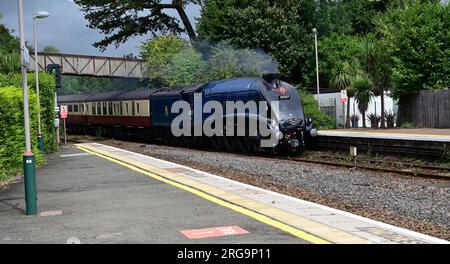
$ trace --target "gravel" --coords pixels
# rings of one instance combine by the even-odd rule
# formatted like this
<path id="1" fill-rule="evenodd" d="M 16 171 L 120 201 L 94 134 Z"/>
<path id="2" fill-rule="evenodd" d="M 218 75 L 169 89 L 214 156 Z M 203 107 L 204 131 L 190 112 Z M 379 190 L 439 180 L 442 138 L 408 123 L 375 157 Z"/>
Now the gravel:
<path id="1" fill-rule="evenodd" d="M 357 214 L 445 239 L 450 239 L 450 181 L 443 179 L 427 179 L 389 173 L 384 173 L 308 163 L 253 156 L 162 146 L 143 147 L 142 144 L 112 140 L 108 140 L 103 143 L 183 164 L 223 176 L 287 194 L 300 198 Z"/>

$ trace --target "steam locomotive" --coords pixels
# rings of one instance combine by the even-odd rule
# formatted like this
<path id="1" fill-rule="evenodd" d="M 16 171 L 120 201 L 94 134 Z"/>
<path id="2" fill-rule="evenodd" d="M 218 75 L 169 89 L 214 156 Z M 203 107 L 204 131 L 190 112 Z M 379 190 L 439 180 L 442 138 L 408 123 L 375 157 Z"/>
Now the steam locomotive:
<path id="1" fill-rule="evenodd" d="M 305 148 L 305 141 L 313 139 L 318 134 L 312 126 L 312 119 L 305 117 L 299 94 L 293 86 L 279 79 L 279 74 L 265 74 L 262 78 L 247 77 L 223 80 L 172 89 L 161 89 L 130 91 L 121 91 L 81 95 L 58 96 L 58 105 L 68 105 L 68 117 L 66 121 L 68 133 L 100 135 L 108 137 L 126 138 L 133 136 L 149 142 L 159 141 L 169 145 L 198 146 L 206 146 L 233 151 L 254 152 L 263 151 L 273 153 L 299 153 Z"/>

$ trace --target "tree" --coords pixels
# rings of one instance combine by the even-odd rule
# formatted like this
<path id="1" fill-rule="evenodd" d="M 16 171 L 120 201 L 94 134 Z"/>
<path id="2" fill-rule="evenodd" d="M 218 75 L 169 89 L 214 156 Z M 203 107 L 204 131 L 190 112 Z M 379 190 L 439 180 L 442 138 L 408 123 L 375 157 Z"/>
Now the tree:
<path id="1" fill-rule="evenodd" d="M 8 29 L 4 24 L 0 24 L 0 52 L 3 53 L 7 53 L 18 52 L 19 50 L 19 39 L 16 37 L 12 36 L 13 31 Z M 0 13 L 0 18 L 1 20 L 2 16 Z"/>
<path id="2" fill-rule="evenodd" d="M 213 41 L 228 41 L 234 48 L 253 49 L 259 48 L 274 57 L 278 64 L 279 69 L 285 79 L 292 82 L 305 83 L 305 76 L 314 69 L 314 65 L 305 63 L 308 53 L 313 51 L 314 46 L 312 30 L 316 7 L 316 2 L 312 0 L 295 1 L 291 0 L 272 1 L 260 0 L 206 0 L 202 9 L 201 16 L 197 28 L 199 35 Z"/>
<path id="3" fill-rule="evenodd" d="M 360 41 L 360 37 L 348 35 L 341 35 L 333 33 L 331 35 L 320 39 L 318 43 L 320 75 L 320 82 L 322 87 L 327 87 L 334 75 L 342 68 L 342 64 L 346 62 L 349 64 L 359 68 L 359 62 L 357 59 L 358 50 L 357 43 Z M 309 78 L 315 79 L 315 72 L 311 72 Z"/>
<path id="4" fill-rule="evenodd" d="M 159 33 L 169 32 L 175 34 L 186 31 L 192 43 L 196 41 L 196 34 L 184 9 L 185 5 L 190 3 L 201 4 L 202 0 L 174 0 L 170 3 L 164 3 L 160 0 L 123 0 L 119 1 L 99 0 L 75 0 L 75 3 L 81 6 L 81 10 L 85 13 L 85 18 L 90 22 L 89 27 L 100 31 L 107 36 L 102 40 L 93 44 L 94 46 L 103 50 L 110 44 L 114 44 L 118 46 L 129 38 L 133 36 L 146 34 L 150 32 L 155 36 Z M 184 30 L 180 27 L 178 19 L 163 12 L 166 8 L 176 10 L 180 17 L 184 26 Z"/>
<path id="5" fill-rule="evenodd" d="M 357 75 L 352 81 L 352 82 L 351 86 L 354 88 L 355 92 L 355 100 L 358 104 L 358 108 L 362 115 L 363 126 L 365 129 L 366 125 L 366 112 L 368 108 L 368 106 L 370 102 L 374 96 L 373 88 L 373 84 L 369 77 L 368 77 L 364 75 Z"/>
<path id="6" fill-rule="evenodd" d="M 53 46 L 47 46 L 43 48 L 42 52 L 47 53 L 60 53 L 60 50 Z"/>
<path id="7" fill-rule="evenodd" d="M 272 59 L 265 54 L 254 50 L 244 49 L 235 49 L 226 42 L 213 43 L 209 42 L 201 42 L 193 47 L 189 46 L 185 40 L 173 35 L 168 35 L 148 40 L 141 47 L 141 57 L 147 61 L 147 69 L 149 78 L 156 83 L 167 86 L 173 86 L 246 76 L 261 76 L 266 72 L 273 72 L 275 67 Z"/>
<path id="8" fill-rule="evenodd" d="M 188 43 L 184 40 L 174 35 L 167 35 L 152 39 L 144 43 L 140 48 L 140 56 L 147 61 L 147 74 L 150 79 L 156 80 L 160 82 L 166 77 L 165 67 L 172 61 L 175 56 L 188 47 Z"/>
<path id="9" fill-rule="evenodd" d="M 392 84 L 391 91 L 394 97 L 400 97 L 406 95 L 412 95 L 417 93 L 421 90 L 434 89 L 442 89 L 450 86 L 450 4 L 442 4 L 438 1 L 416 1 L 412 0 L 404 3 L 405 8 L 399 8 L 393 9 L 381 16 L 376 20 L 377 30 L 386 40 L 384 49 L 390 53 L 392 58 L 391 66 L 392 72 Z"/>
<path id="10" fill-rule="evenodd" d="M 336 89 L 342 90 L 346 90 L 348 98 L 347 107 L 347 114 L 345 122 L 345 126 L 348 127 L 350 126 L 350 108 L 351 98 L 354 94 L 354 87 L 351 85 L 354 77 L 358 74 L 358 69 L 356 65 L 351 65 L 347 62 L 341 63 L 333 76 L 330 81 L 330 86 Z"/>
<path id="11" fill-rule="evenodd" d="M 289 81 L 299 83 L 303 86 L 309 86 L 315 83 L 314 73 L 315 69 L 314 37 L 312 33 L 312 28 L 317 28 L 319 35 L 319 47 L 321 42 L 333 33 L 341 38 L 341 46 L 345 46 L 344 40 L 373 31 L 375 27 L 372 21 L 373 17 L 380 13 L 384 12 L 393 0 L 368 1 L 354 0 L 282 0 L 275 1 L 259 0 L 205 0 L 197 28 L 200 37 L 207 38 L 214 41 L 228 41 L 232 46 L 240 48 L 260 48 L 274 57 L 279 65 L 279 69 L 285 79 Z M 326 68 L 334 63 L 325 66 L 320 59 L 320 72 L 327 72 L 321 79 L 321 83 L 328 83 L 335 69 Z M 319 56 L 326 54 L 320 47 Z M 331 39 L 329 44 L 333 45 Z"/>
<path id="12" fill-rule="evenodd" d="M 0 73 L 7 74 L 12 74 L 20 71 L 21 66 L 20 62 L 19 45 L 19 38 L 12 36 L 13 31 L 8 29 L 4 24 L 0 24 Z M 0 19 L 3 17 L 0 13 Z"/>
<path id="13" fill-rule="evenodd" d="M 207 63 L 202 59 L 202 55 L 198 52 L 191 48 L 186 48 L 179 53 L 175 55 L 168 65 L 163 68 L 162 75 L 162 79 L 164 84 L 170 87 L 183 86 L 196 83 L 201 83 L 207 81 Z"/>

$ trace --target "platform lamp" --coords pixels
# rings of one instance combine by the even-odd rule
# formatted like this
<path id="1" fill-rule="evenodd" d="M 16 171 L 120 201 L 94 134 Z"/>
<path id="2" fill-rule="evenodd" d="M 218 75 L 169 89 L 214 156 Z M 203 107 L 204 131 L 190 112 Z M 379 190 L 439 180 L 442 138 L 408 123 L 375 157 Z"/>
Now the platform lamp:
<path id="1" fill-rule="evenodd" d="M 32 152 L 31 147 L 30 133 L 29 110 L 27 79 L 27 72 L 28 56 L 25 52 L 26 50 L 24 34 L 23 11 L 23 0 L 17 0 L 18 9 L 19 31 L 21 61 L 22 90 L 23 88 L 23 110 L 24 120 L 25 142 L 25 152 L 23 155 L 23 161 L 24 183 L 25 191 L 26 213 L 28 215 L 37 215 L 37 195 L 36 188 L 35 165 L 35 158 Z"/>
<path id="2" fill-rule="evenodd" d="M 317 35 L 318 33 L 316 28 L 314 28 L 312 29 L 314 36 L 315 53 L 316 69 L 316 73 L 317 91 L 317 100 L 320 108 L 320 91 L 319 74 L 319 69 L 318 54 L 317 39 Z"/>
<path id="3" fill-rule="evenodd" d="M 41 126 L 41 119 L 40 100 L 39 79 L 39 74 L 38 61 L 37 52 L 36 21 L 38 19 L 43 19 L 48 18 L 50 14 L 44 11 L 40 11 L 38 12 L 33 13 L 33 27 L 34 45 L 35 63 L 36 85 L 37 102 L 38 108 L 38 148 L 41 153 L 45 152 L 44 151 L 44 140 L 42 135 Z"/>

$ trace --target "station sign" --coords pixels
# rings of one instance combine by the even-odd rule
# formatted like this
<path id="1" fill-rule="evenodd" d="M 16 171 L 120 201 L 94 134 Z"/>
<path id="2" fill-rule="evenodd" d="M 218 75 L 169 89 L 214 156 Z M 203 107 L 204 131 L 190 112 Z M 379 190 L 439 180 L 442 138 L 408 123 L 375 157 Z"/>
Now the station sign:
<path id="1" fill-rule="evenodd" d="M 341 90 L 341 102 L 348 102 L 347 90 Z"/>
<path id="2" fill-rule="evenodd" d="M 68 114 L 68 106 L 66 105 L 61 105 L 60 108 L 60 118 L 62 119 L 66 119 Z"/>

